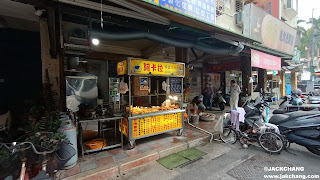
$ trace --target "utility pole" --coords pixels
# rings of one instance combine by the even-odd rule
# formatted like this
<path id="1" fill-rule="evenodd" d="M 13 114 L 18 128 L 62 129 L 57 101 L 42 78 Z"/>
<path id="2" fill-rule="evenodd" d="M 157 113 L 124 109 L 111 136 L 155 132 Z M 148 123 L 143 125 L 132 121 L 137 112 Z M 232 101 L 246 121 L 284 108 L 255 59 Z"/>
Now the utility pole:
<path id="1" fill-rule="evenodd" d="M 316 34 L 314 26 L 314 16 L 313 16 L 315 8 L 313 8 L 312 11 L 312 19 L 311 19 L 312 21 L 310 43 L 309 42 L 310 48 L 310 59 L 311 57 L 310 67 L 311 81 L 314 81 L 314 69 L 315 69 L 313 61 L 314 59 L 315 47 L 316 39 L 315 34 Z"/>

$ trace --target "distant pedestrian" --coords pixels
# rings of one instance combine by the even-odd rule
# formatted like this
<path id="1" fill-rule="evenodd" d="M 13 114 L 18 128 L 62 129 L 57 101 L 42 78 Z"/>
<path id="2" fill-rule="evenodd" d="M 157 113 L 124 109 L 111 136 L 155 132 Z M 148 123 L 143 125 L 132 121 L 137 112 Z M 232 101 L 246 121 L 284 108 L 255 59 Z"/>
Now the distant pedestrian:
<path id="1" fill-rule="evenodd" d="M 238 86 L 234 80 L 231 80 L 230 85 L 231 83 L 230 90 L 230 104 L 231 110 L 236 109 L 238 107 L 239 95 L 241 91 L 239 86 Z"/>

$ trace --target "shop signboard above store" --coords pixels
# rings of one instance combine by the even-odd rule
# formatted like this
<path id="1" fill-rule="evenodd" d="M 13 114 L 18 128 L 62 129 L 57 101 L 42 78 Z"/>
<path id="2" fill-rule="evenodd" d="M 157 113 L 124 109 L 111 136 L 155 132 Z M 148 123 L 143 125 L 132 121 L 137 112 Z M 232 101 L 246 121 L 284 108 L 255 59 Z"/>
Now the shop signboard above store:
<path id="1" fill-rule="evenodd" d="M 243 27 L 244 31 L 244 35 L 258 41 L 262 43 L 262 45 L 273 49 L 279 51 L 292 55 L 293 54 L 295 45 L 297 30 L 291 27 L 285 23 L 269 14 L 262 9 L 258 7 L 251 3 L 244 6 L 244 16 L 249 18 L 244 18 L 244 22 Z"/>
<path id="2" fill-rule="evenodd" d="M 150 3 L 169 10 L 198 20 L 210 24 L 215 24 L 216 18 L 216 13 L 215 0 L 141 0 Z"/>
<path id="3" fill-rule="evenodd" d="M 241 61 L 231 61 L 230 63 L 230 61 L 226 63 L 217 64 L 209 66 L 207 70 L 210 73 L 217 72 L 221 72 L 235 70 L 240 70 L 241 64 L 242 64 Z"/>
<path id="4" fill-rule="evenodd" d="M 184 75 L 184 64 L 182 63 L 174 63 L 160 62 L 144 60 L 136 59 L 130 59 L 130 68 L 131 74 L 148 75 L 170 76 L 174 76 L 183 77 Z"/>
<path id="5" fill-rule="evenodd" d="M 292 62 L 299 63 L 300 63 L 301 53 L 299 50 L 294 50 L 294 55 L 292 59 Z"/>
<path id="6" fill-rule="evenodd" d="M 251 65 L 252 67 L 256 67 L 269 70 L 281 70 L 281 58 L 279 57 L 274 56 L 258 51 L 251 49 Z"/>

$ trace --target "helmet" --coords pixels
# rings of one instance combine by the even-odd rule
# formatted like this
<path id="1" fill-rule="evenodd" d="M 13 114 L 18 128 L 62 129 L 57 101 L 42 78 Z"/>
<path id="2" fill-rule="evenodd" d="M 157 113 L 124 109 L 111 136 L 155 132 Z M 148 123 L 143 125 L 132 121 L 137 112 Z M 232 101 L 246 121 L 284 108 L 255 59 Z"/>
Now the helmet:
<path id="1" fill-rule="evenodd" d="M 198 100 L 200 101 L 203 101 L 204 96 L 201 94 L 198 96 Z"/>
<path id="2" fill-rule="evenodd" d="M 292 104 L 295 105 L 302 105 L 302 100 L 299 98 L 295 98 L 294 100 L 293 98 Z"/>
<path id="3" fill-rule="evenodd" d="M 302 95 L 302 91 L 300 89 L 296 89 L 292 91 L 292 93 L 297 95 L 300 96 Z"/>

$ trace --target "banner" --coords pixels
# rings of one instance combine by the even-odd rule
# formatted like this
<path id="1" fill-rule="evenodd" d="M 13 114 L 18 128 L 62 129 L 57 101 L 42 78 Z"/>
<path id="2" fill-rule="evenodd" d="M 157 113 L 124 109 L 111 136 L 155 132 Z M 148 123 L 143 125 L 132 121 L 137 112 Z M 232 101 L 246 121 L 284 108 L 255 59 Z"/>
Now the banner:
<path id="1" fill-rule="evenodd" d="M 252 67 L 256 67 L 264 69 L 273 70 L 281 70 L 281 58 L 279 57 L 274 56 L 258 51 L 251 49 L 251 65 Z"/>
<path id="2" fill-rule="evenodd" d="M 155 75 L 172 76 L 177 76 L 184 77 L 184 64 L 182 63 L 168 63 L 152 61 L 142 60 L 135 59 L 131 59 L 130 66 L 131 74 L 151 75 Z"/>
<path id="3" fill-rule="evenodd" d="M 127 60 L 126 60 L 119 62 L 117 65 L 117 74 L 119 75 L 123 75 L 127 73 Z"/>

